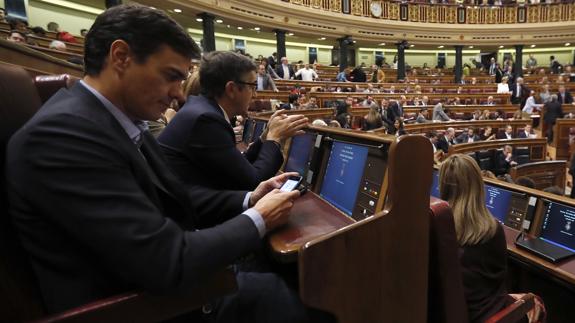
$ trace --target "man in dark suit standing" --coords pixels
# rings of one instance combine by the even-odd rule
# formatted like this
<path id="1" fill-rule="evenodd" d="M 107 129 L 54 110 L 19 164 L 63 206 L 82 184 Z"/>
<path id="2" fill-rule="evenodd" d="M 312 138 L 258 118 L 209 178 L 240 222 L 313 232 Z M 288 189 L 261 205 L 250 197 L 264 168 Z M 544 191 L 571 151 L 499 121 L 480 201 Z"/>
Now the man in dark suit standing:
<path id="1" fill-rule="evenodd" d="M 529 97 L 530 91 L 523 83 L 524 82 L 523 78 L 519 77 L 517 79 L 515 84 L 511 85 L 510 92 L 511 90 L 511 102 L 514 104 L 519 104 L 521 109 L 524 107 L 528 97 Z"/>
<path id="2" fill-rule="evenodd" d="M 279 111 L 271 117 L 266 131 L 255 141 L 243 156 L 236 147 L 235 138 L 229 118 L 236 115 L 246 115 L 257 85 L 256 65 L 245 56 L 229 52 L 212 52 L 204 55 L 200 67 L 201 95 L 189 97 L 186 103 L 163 131 L 158 140 L 167 158 L 169 166 L 183 182 L 197 184 L 216 189 L 235 189 L 252 190 L 262 181 L 270 178 L 275 175 L 283 163 L 282 141 L 300 132 L 303 127 L 307 126 L 307 119 L 302 115 L 286 115 Z"/>
<path id="3" fill-rule="evenodd" d="M 287 80 L 294 79 L 295 72 L 291 65 L 289 65 L 288 60 L 286 57 L 282 57 L 281 60 L 281 64 L 276 67 L 276 72 L 278 76 L 282 79 Z"/>
<path id="4" fill-rule="evenodd" d="M 573 102 L 573 98 L 570 92 L 566 91 L 565 86 L 560 84 L 557 96 L 558 100 L 559 103 L 564 104 L 572 104 Z"/>
<path id="5" fill-rule="evenodd" d="M 546 124 L 547 130 L 546 134 L 548 143 L 551 143 L 553 140 L 553 127 L 556 122 L 556 118 L 564 118 L 564 113 L 562 108 L 562 104 L 558 100 L 558 96 L 554 94 L 551 96 L 551 100 L 544 105 L 544 123 Z"/>
<path id="6" fill-rule="evenodd" d="M 12 137 L 7 147 L 6 172 L 10 212 L 35 271 L 48 312 L 60 311 L 129 290 L 138 289 L 169 293 L 184 293 L 215 271 L 224 268 L 259 247 L 266 232 L 286 222 L 291 205 L 299 193 L 266 192 L 280 185 L 286 176 L 265 182 L 252 193 L 214 190 L 182 186 L 168 169 L 156 141 L 147 131 L 144 120 L 157 120 L 173 99 L 184 100 L 180 82 L 186 78 L 192 56 L 199 56 L 199 49 L 183 28 L 161 11 L 134 4 L 115 6 L 97 17 L 85 40 L 86 77 L 69 90 L 63 89 L 54 95 L 31 120 Z M 278 321 L 287 322 L 305 320 L 306 310 L 280 279 L 272 274 L 238 273 L 239 293 L 223 297 L 213 312 L 214 319 L 234 317 L 239 321 Z M 204 231 L 196 229 L 220 224 Z"/>
<path id="7" fill-rule="evenodd" d="M 274 70 L 276 69 L 277 61 L 277 53 L 275 52 L 273 52 L 271 56 L 268 57 L 268 63 Z"/>

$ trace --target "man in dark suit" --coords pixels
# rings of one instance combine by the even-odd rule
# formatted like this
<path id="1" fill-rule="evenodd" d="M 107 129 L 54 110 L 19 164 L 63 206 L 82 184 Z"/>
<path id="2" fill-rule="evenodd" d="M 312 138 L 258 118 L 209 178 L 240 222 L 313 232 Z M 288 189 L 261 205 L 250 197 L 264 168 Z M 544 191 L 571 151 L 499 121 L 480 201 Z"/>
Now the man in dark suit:
<path id="1" fill-rule="evenodd" d="M 523 78 L 519 77 L 518 79 L 517 77 L 516 83 L 511 85 L 510 89 L 511 93 L 511 102 L 514 104 L 520 104 L 520 108 L 521 110 L 524 106 L 526 101 L 530 94 L 530 90 L 524 85 L 523 84 Z"/>
<path id="2" fill-rule="evenodd" d="M 548 143 L 551 143 L 553 140 L 553 127 L 556 122 L 556 118 L 563 118 L 564 114 L 561 103 L 558 100 L 558 95 L 552 94 L 550 102 L 545 103 L 544 108 L 545 113 L 544 114 L 544 122 L 547 128 L 547 132 L 546 134 Z"/>
<path id="3" fill-rule="evenodd" d="M 519 132 L 518 137 L 519 138 L 530 138 L 535 135 L 535 134 L 532 129 L 532 127 L 529 123 L 524 126 L 524 130 Z"/>
<path id="4" fill-rule="evenodd" d="M 270 178 L 276 174 L 283 162 L 281 143 L 286 139 L 300 132 L 303 127 L 307 126 L 307 119 L 302 115 L 294 115 L 288 116 L 279 111 L 271 117 L 266 131 L 255 141 L 243 156 L 235 145 L 235 137 L 229 118 L 236 115 L 247 115 L 247 109 L 252 99 L 257 81 L 255 64 L 244 56 L 228 51 L 224 52 L 212 52 L 203 56 L 200 69 L 201 96 L 190 96 L 188 100 L 160 135 L 158 140 L 167 158 L 168 164 L 183 182 L 197 184 L 216 189 L 235 189 L 252 190 L 262 181 Z M 231 72 L 229 66 L 234 66 Z"/>
<path id="5" fill-rule="evenodd" d="M 455 129 L 451 127 L 447 129 L 447 131 L 443 134 L 438 136 L 437 145 L 436 143 L 437 148 L 442 150 L 444 153 L 448 153 L 449 146 L 456 144 L 455 137 Z"/>
<path id="6" fill-rule="evenodd" d="M 287 80 L 294 79 L 295 72 L 291 65 L 289 65 L 288 60 L 286 57 L 282 57 L 281 60 L 281 64 L 276 67 L 276 72 L 278 76 L 282 79 Z"/>
<path id="7" fill-rule="evenodd" d="M 496 139 L 513 139 L 514 137 L 513 133 L 513 129 L 511 125 L 507 125 L 504 131 L 503 132 L 499 131 L 498 132 L 496 135 Z"/>
<path id="8" fill-rule="evenodd" d="M 557 96 L 558 100 L 559 103 L 564 104 L 572 104 L 573 102 L 573 98 L 570 92 L 566 91 L 565 86 L 560 84 Z"/>
<path id="9" fill-rule="evenodd" d="M 59 90 L 35 116 L 12 137 L 7 147 L 6 174 L 10 212 L 36 273 L 46 308 L 50 312 L 61 311 L 118 293 L 136 289 L 170 293 L 184 293 L 206 277 L 259 247 L 266 231 L 286 222 L 290 207 L 299 193 L 266 192 L 286 179 L 278 178 L 265 182 L 252 193 L 214 190 L 184 186 L 169 172 L 157 143 L 145 129 L 144 120 L 157 120 L 173 99 L 184 100 L 180 82 L 186 78 L 192 56 L 199 55 L 199 49 L 183 28 L 161 11 L 134 4 L 115 6 L 97 17 L 85 40 L 86 76 L 72 88 Z M 214 318 L 234 317 L 238 320 L 268 322 L 279 316 L 290 316 L 285 322 L 306 318 L 306 310 L 280 279 L 272 274 L 238 273 L 239 293 L 222 298 L 213 312 Z M 220 224 L 204 231 L 196 229 Z"/>
<path id="10" fill-rule="evenodd" d="M 271 56 L 268 57 L 268 63 L 274 70 L 276 69 L 277 61 L 277 53 L 275 52 L 273 52 Z"/>
<path id="11" fill-rule="evenodd" d="M 457 143 L 471 143 L 475 142 L 480 141 L 480 137 L 479 136 L 474 134 L 474 129 L 472 128 L 468 128 L 467 132 L 465 132 L 457 138 Z"/>
<path id="12" fill-rule="evenodd" d="M 510 168 L 517 165 L 515 158 L 513 155 L 513 148 L 509 145 L 505 145 L 502 151 L 496 151 L 496 165 L 495 174 L 499 176 L 508 173 Z"/>

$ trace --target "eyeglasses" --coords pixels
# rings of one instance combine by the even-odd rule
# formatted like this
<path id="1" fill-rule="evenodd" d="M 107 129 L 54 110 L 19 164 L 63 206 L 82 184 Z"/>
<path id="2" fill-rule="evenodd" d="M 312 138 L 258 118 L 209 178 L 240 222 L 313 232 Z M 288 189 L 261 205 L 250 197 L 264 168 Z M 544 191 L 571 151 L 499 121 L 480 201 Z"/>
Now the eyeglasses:
<path id="1" fill-rule="evenodd" d="M 251 89 L 252 91 L 256 91 L 257 87 L 257 82 L 251 82 L 237 81 L 233 81 L 236 83 L 244 85 L 248 85 Z"/>

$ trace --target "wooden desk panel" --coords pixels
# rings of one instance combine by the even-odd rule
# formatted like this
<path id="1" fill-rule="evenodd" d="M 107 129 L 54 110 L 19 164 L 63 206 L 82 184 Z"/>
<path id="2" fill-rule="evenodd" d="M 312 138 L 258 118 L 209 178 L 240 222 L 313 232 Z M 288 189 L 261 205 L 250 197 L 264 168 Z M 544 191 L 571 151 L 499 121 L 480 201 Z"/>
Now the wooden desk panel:
<path id="1" fill-rule="evenodd" d="M 536 187 L 534 188 L 542 190 L 551 186 L 557 186 L 563 190 L 565 189 L 567 163 L 563 160 L 559 161 L 546 161 L 523 164 L 511 168 L 509 173 L 514 181 L 518 178 L 523 176 L 527 176 L 535 181 Z"/>
<path id="2" fill-rule="evenodd" d="M 575 119 L 557 119 L 553 129 L 554 134 L 553 141 L 551 145 L 556 148 L 556 160 L 570 160 L 570 129 L 575 127 Z"/>
<path id="3" fill-rule="evenodd" d="M 513 147 L 519 147 L 526 146 L 530 147 L 530 161 L 543 161 L 546 157 L 546 149 L 547 147 L 545 138 L 526 138 L 524 139 L 494 140 L 488 141 L 483 141 L 471 143 L 465 143 L 449 146 L 448 156 L 449 155 L 460 153 L 462 154 L 474 152 L 482 150 L 499 149 L 506 145 L 509 145 Z"/>
<path id="4" fill-rule="evenodd" d="M 286 226 L 275 232 L 269 239 L 275 258 L 283 262 L 288 262 L 295 261 L 297 257 L 297 252 L 302 245 L 318 237 L 334 232 L 355 222 L 351 217 L 347 216 L 337 209 L 312 192 L 308 192 L 294 202 L 294 206 L 290 214 L 290 218 Z"/>

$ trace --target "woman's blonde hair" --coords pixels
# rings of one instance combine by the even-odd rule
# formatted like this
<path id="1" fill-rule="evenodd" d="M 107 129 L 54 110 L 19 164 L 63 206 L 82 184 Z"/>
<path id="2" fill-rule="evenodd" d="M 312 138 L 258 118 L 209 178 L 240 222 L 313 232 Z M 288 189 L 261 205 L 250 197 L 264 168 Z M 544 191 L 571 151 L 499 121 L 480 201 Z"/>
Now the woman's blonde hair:
<path id="1" fill-rule="evenodd" d="M 381 120 L 381 115 L 378 111 L 379 108 L 375 106 L 371 106 L 370 110 L 366 116 L 366 120 L 371 123 L 375 123 L 377 120 Z"/>
<path id="2" fill-rule="evenodd" d="M 191 73 L 187 79 L 183 82 L 182 86 L 184 94 L 186 98 L 191 95 L 192 95 L 196 96 L 200 94 L 201 90 L 200 82 L 199 71 L 196 71 Z"/>
<path id="3" fill-rule="evenodd" d="M 460 246 L 480 244 L 490 239 L 495 235 L 497 227 L 497 223 L 485 206 L 485 196 L 484 185 L 480 169 L 475 161 L 469 156 L 460 154 L 456 154 L 448 157 L 442 164 L 439 174 L 439 185 L 440 195 L 442 199 L 448 201 L 453 213 L 456 233 L 458 242 Z"/>

